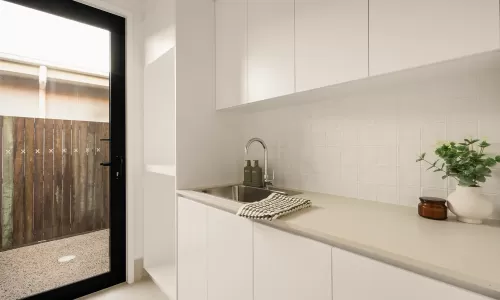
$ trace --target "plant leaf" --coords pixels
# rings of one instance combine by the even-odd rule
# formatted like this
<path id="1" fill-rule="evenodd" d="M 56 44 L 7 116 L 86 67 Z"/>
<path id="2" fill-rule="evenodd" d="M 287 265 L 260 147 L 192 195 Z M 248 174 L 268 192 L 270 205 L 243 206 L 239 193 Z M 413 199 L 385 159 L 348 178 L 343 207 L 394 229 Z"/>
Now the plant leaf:
<path id="1" fill-rule="evenodd" d="M 498 156 L 496 156 L 495 159 L 499 164 L 500 162 L 500 155 Z"/>
<path id="2" fill-rule="evenodd" d="M 481 142 L 479 146 L 482 148 L 485 148 L 491 146 L 491 144 L 490 144 L 485 141 L 484 141 L 482 142 Z"/>
<path id="3" fill-rule="evenodd" d="M 484 165 L 490 167 L 495 166 L 496 164 L 496 160 L 492 158 L 488 158 L 484 161 Z"/>
<path id="4" fill-rule="evenodd" d="M 443 180 L 447 178 L 448 176 L 449 175 L 445 175 L 441 177 Z"/>

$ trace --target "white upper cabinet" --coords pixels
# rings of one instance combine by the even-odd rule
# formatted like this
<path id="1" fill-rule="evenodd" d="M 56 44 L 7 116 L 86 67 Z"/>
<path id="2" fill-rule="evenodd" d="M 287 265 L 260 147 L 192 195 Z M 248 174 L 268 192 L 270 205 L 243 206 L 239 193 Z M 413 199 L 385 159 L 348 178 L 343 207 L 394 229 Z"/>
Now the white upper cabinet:
<path id="1" fill-rule="evenodd" d="M 248 0 L 248 101 L 251 102 L 294 93 L 295 92 L 294 39 L 294 0 Z"/>
<path id="2" fill-rule="evenodd" d="M 177 237 L 177 245 L 178 249 L 177 254 L 177 270 L 178 300 L 207 300 L 207 207 L 203 205 L 178 196 Z"/>
<path id="3" fill-rule="evenodd" d="M 368 0 L 296 0 L 295 13 L 296 91 L 298 92 L 363 78 L 368 76 Z"/>
<path id="4" fill-rule="evenodd" d="M 452 299 L 457 300 L 491 300 L 490 298 L 468 291 L 401 269 L 358 255 L 340 249 L 332 248 L 333 299 L 348 300 L 368 299 L 373 300 L 423 300 L 421 299 L 432 300 Z"/>
<path id="5" fill-rule="evenodd" d="M 499 47 L 499 0 L 370 0 L 369 9 L 369 27 L 370 75 L 376 75 L 460 57 L 495 49 Z"/>
<path id="6" fill-rule="evenodd" d="M 247 0 L 219 0 L 215 2 L 216 28 L 216 97 L 217 109 L 222 109 L 246 103 L 248 95 L 247 42 Z"/>
<path id="7" fill-rule="evenodd" d="M 208 207 L 208 287 L 208 300 L 253 300 L 253 226 L 252 221 L 237 216 L 214 208 Z"/>
<path id="8" fill-rule="evenodd" d="M 259 224 L 254 224 L 254 300 L 302 300 L 306 299 L 323 300 L 332 300 L 331 263 L 331 247 L 317 242 L 287 233 Z"/>

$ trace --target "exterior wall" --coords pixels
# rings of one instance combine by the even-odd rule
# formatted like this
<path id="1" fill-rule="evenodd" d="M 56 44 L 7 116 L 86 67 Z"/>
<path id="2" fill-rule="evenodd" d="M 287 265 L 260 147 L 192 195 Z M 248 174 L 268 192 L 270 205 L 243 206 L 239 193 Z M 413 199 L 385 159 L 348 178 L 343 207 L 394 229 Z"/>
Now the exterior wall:
<path id="1" fill-rule="evenodd" d="M 38 103 L 39 97 L 39 87 L 38 78 L 24 78 L 16 76 L 12 76 L 0 75 L 0 116 L 38 117 L 39 111 Z"/>
<path id="2" fill-rule="evenodd" d="M 46 106 L 46 118 L 78 120 L 98 122 L 109 122 L 109 88 L 98 88 L 87 86 L 79 86 L 65 83 L 49 82 L 47 83 Z"/>
<path id="3" fill-rule="evenodd" d="M 54 119 L 74 120 L 98 122 L 109 122 L 109 89 L 50 81 L 47 83 L 45 108 L 46 112 L 45 116 L 40 115 L 39 100 L 39 86 L 38 79 L 9 75 L 0 75 L 0 116 L 7 116 L 30 117 L 36 118 L 43 117 Z"/>

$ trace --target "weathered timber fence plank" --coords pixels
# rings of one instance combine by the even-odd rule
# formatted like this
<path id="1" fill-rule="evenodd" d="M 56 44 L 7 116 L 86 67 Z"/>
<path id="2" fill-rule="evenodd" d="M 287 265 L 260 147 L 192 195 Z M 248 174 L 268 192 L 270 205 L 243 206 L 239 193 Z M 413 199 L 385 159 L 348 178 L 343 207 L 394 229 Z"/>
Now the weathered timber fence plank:
<path id="1" fill-rule="evenodd" d="M 63 163 L 63 216 L 62 221 L 63 235 L 67 235 L 71 233 L 71 198 L 72 175 L 71 142 L 72 144 L 71 133 L 71 121 L 65 120 L 63 122 L 63 153 L 62 155 Z"/>
<path id="2" fill-rule="evenodd" d="M 15 122 L 14 135 L 14 147 L 13 151 L 14 155 L 14 195 L 13 200 L 14 204 L 13 221 L 13 246 L 18 246 L 24 244 L 24 221 L 25 217 L 24 210 L 24 156 L 25 158 L 24 131 L 25 122 L 24 118 L 14 118 Z"/>
<path id="3" fill-rule="evenodd" d="M 39 241 L 43 240 L 43 227 L 44 209 L 43 205 L 44 201 L 43 192 L 44 187 L 43 174 L 43 159 L 44 135 L 45 119 L 35 119 L 35 135 L 34 146 L 35 150 L 34 155 L 34 201 L 34 229 L 33 233 L 34 237 L 34 241 Z"/>
<path id="4" fill-rule="evenodd" d="M 2 228 L 3 220 L 3 200 L 2 202 L 3 194 L 2 190 L 3 184 L 3 155 L 3 134 L 2 136 L 3 130 L 3 116 L 0 116 L 0 153 L 2 153 L 0 157 L 0 209 L 0 249 L 2 248 L 3 232 Z"/>
<path id="5" fill-rule="evenodd" d="M 54 204 L 54 198 L 53 177 L 54 169 L 53 171 L 54 155 L 54 120 L 50 119 L 45 119 L 45 135 L 44 158 L 44 240 L 48 240 L 53 238 L 53 226 Z"/>
<path id="6" fill-rule="evenodd" d="M 88 171 L 87 173 L 88 163 L 87 165 L 88 158 L 86 150 L 88 150 L 87 141 L 88 123 L 83 121 L 78 121 L 80 130 L 79 160 L 80 170 L 79 179 L 79 183 L 77 188 L 79 193 L 79 214 L 80 232 L 85 231 L 87 227 L 86 221 L 87 195 L 87 179 Z"/>
<path id="7" fill-rule="evenodd" d="M 54 226 L 53 233 L 54 238 L 62 236 L 62 231 L 63 189 L 63 164 L 62 160 L 63 140 L 63 120 L 54 120 L 54 203 L 53 226 Z"/>
<path id="8" fill-rule="evenodd" d="M 25 222 L 24 231 L 24 243 L 32 243 L 34 239 L 33 231 L 34 227 L 33 225 L 34 213 L 34 193 L 33 195 L 34 187 L 34 156 L 35 122 L 33 118 L 25 118 L 25 146 L 24 161 L 25 159 L 24 168 L 25 177 L 24 188 L 24 218 Z"/>
<path id="9" fill-rule="evenodd" d="M 72 149 L 71 153 L 72 157 L 72 184 L 71 207 L 72 212 L 71 225 L 71 230 L 73 234 L 79 232 L 79 223 L 80 213 L 79 198 L 80 196 L 78 188 L 80 184 L 80 172 L 79 155 L 79 151 L 80 137 L 79 139 L 80 132 L 78 124 L 76 121 L 72 121 Z"/>
<path id="10" fill-rule="evenodd" d="M 2 235 L 2 239 L 1 244 L 2 248 L 10 248 L 13 244 L 13 206 L 14 164 L 13 156 L 14 140 L 14 125 L 12 117 L 3 117 L 2 136 L 2 145 L 3 147 L 2 152 L 3 160 L 2 179 L 3 177 L 2 186 L 2 221 L 1 225 Z"/>
<path id="11" fill-rule="evenodd" d="M 103 192 L 103 170 L 105 167 L 100 166 L 100 163 L 105 161 L 104 158 L 102 145 L 107 142 L 100 141 L 101 138 L 103 138 L 103 129 L 102 123 L 96 123 L 96 135 L 95 156 L 94 161 L 95 177 L 94 181 L 95 185 L 94 191 L 95 189 L 96 208 L 95 229 L 99 229 L 104 228 L 104 217 L 103 213 L 104 209 Z"/>
<path id="12" fill-rule="evenodd" d="M 110 196 L 109 198 L 110 192 L 110 169 L 111 168 L 107 167 L 102 168 L 103 172 L 103 217 L 104 217 L 103 221 L 104 228 L 109 228 L 110 210 Z M 110 161 L 110 149 L 109 142 L 102 143 L 103 156 L 103 160 L 107 162 Z M 110 135 L 109 130 L 109 123 L 101 123 L 102 127 L 102 131 L 103 137 L 101 138 L 109 138 Z"/>
<path id="13" fill-rule="evenodd" d="M 86 226 L 87 224 L 86 230 L 89 231 L 94 230 L 95 226 L 95 211 L 96 207 L 94 190 L 95 186 L 95 173 L 96 171 L 94 167 L 95 153 L 95 147 L 96 129 L 95 123 L 89 122 L 87 129 L 87 152 L 87 190 L 86 217 L 87 215 Z"/>

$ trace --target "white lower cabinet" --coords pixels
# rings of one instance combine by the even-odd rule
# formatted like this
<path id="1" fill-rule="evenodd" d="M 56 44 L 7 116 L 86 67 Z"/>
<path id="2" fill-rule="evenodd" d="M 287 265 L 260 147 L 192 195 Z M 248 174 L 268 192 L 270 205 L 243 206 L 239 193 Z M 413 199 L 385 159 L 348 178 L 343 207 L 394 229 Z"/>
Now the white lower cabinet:
<path id="1" fill-rule="evenodd" d="M 208 247 L 208 300 L 253 300 L 253 242 L 252 237 L 253 225 L 251 221 L 217 209 L 208 207 L 208 237 L 207 241 Z"/>
<path id="2" fill-rule="evenodd" d="M 178 254 L 177 252 L 178 276 L 178 283 L 177 300 L 207 300 L 207 208 L 206 206 L 182 197 L 178 197 L 178 213 L 177 217 L 178 221 L 177 229 L 178 235 L 177 240 Z"/>
<path id="3" fill-rule="evenodd" d="M 253 300 L 253 225 L 251 221 L 182 197 L 178 197 L 178 300 Z"/>
<path id="4" fill-rule="evenodd" d="M 317 300 L 332 300 L 331 290 L 331 247 L 320 243 L 259 224 L 254 224 L 254 300 L 302 300 L 306 299 Z"/>
<path id="5" fill-rule="evenodd" d="M 332 249 L 333 300 L 358 300 L 362 299 L 379 300 L 420 300 L 424 299 L 429 300 L 440 300 L 444 299 L 463 300 L 486 300 L 490 298 L 468 291 L 401 269 L 368 258 L 335 248 Z"/>
<path id="6" fill-rule="evenodd" d="M 331 300 L 423 300 L 440 300 L 444 299 L 463 300 L 492 300 L 487 297 L 383 263 L 311 240 L 244 219 L 231 214 L 178 196 L 178 263 L 178 300 Z"/>

